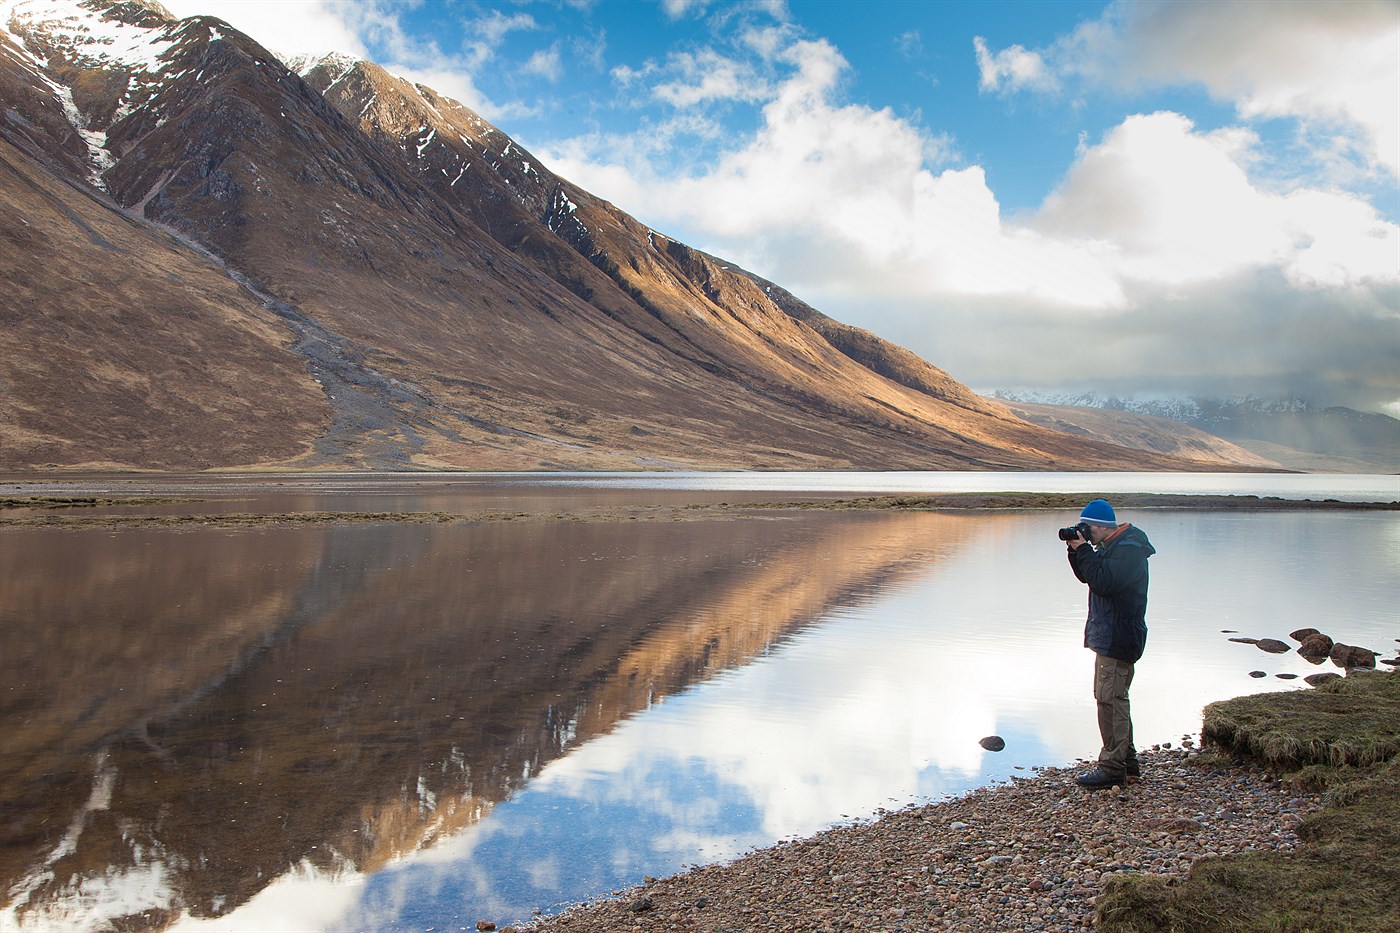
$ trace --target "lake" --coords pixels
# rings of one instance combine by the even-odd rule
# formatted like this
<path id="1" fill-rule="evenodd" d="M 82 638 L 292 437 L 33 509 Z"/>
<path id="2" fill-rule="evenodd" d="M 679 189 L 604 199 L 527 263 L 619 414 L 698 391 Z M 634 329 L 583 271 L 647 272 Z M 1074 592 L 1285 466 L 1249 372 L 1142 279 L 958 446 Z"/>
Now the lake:
<path id="1" fill-rule="evenodd" d="M 1081 647 L 1086 590 L 1071 575 L 1055 533 L 1075 512 L 688 512 L 682 506 L 905 492 L 1033 490 L 1214 492 L 1362 500 L 1400 500 L 1397 477 L 1104 474 L 627 474 L 417 476 L 55 477 L 0 483 L 0 495 L 184 495 L 201 501 L 136 507 L 143 514 L 305 511 L 490 512 L 491 520 L 87 528 L 0 527 L 0 871 L 7 894 L 0 929 L 373 930 L 474 929 L 478 919 L 507 923 L 748 849 L 1097 754 L 1089 652 Z M 1312 627 L 1393 658 L 1400 643 L 1400 512 L 1123 512 L 1154 541 L 1148 648 L 1132 690 L 1137 741 L 1144 746 L 1194 735 L 1206 702 L 1262 690 L 1301 689 L 1301 676 L 1334 668 L 1228 641 Z M 984 752 L 977 740 L 996 733 L 1007 740 L 1002 753 Z"/>

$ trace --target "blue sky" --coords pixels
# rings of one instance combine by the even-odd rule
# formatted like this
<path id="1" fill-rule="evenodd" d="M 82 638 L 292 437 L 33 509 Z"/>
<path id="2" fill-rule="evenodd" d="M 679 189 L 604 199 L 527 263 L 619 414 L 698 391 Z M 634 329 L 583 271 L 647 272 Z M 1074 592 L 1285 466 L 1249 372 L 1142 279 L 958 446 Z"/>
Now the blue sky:
<path id="1" fill-rule="evenodd" d="M 975 388 L 1097 389 L 1102 392 L 1290 395 L 1400 414 L 1400 5 L 1392 0 L 1042 2 L 615 2 L 387 2 L 335 0 L 165 0 L 176 15 L 216 14 L 281 54 L 346 50 L 458 99 L 491 120 L 557 172 L 658 230 L 777 281 L 824 312 L 909 347 Z"/>

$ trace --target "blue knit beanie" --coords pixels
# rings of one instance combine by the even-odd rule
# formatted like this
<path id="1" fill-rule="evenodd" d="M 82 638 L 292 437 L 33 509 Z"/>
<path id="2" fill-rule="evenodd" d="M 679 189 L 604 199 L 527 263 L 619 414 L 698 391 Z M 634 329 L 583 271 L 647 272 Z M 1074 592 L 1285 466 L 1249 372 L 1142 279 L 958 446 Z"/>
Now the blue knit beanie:
<path id="1" fill-rule="evenodd" d="M 1113 528 L 1117 527 L 1116 516 L 1114 510 L 1106 500 L 1097 499 L 1088 503 L 1084 508 L 1080 516 L 1081 522 Z"/>

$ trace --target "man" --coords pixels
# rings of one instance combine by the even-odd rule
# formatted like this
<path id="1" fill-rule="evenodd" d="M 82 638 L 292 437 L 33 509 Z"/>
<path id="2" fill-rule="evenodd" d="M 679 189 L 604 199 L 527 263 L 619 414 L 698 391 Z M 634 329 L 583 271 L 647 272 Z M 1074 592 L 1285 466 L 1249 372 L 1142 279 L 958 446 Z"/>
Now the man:
<path id="1" fill-rule="evenodd" d="M 1102 745 L 1096 768 L 1076 778 L 1080 785 L 1092 790 L 1125 784 L 1128 776 L 1139 776 L 1128 697 L 1136 663 L 1144 652 L 1147 630 L 1145 619 L 1148 585 L 1148 558 L 1156 552 L 1144 533 L 1130 524 L 1118 525 L 1113 507 L 1102 498 L 1088 502 L 1080 516 L 1079 532 L 1067 541 L 1069 563 L 1076 577 L 1090 588 L 1084 645 L 1096 653 L 1094 687 Z"/>

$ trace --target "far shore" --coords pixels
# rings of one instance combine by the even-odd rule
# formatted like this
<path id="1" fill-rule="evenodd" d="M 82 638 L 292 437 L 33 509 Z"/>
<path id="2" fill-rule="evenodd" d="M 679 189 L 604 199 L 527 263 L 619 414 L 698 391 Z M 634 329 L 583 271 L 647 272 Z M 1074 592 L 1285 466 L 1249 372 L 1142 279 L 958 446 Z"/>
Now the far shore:
<path id="1" fill-rule="evenodd" d="M 774 517 L 803 511 L 875 512 L 946 511 L 1061 511 L 1078 509 L 1096 493 L 984 492 L 827 498 L 818 496 L 773 500 L 646 506 L 586 506 L 569 510 L 514 511 L 502 510 L 361 512 L 357 511 L 209 512 L 199 509 L 205 499 L 173 495 L 120 495 L 117 487 L 98 494 L 79 496 L 44 495 L 0 497 L 0 527 L 229 527 L 268 525 L 402 523 L 445 524 L 517 521 L 552 522 L 684 521 Z M 1400 501 L 1353 502 L 1334 499 L 1288 499 L 1271 496 L 1138 493 L 1106 494 L 1120 511 L 1146 510 L 1311 511 L 1400 511 Z M 153 514 L 138 511 L 153 506 L 188 506 Z"/>

